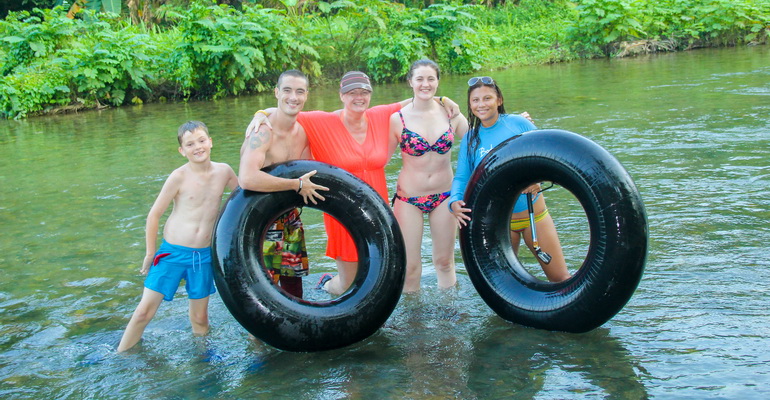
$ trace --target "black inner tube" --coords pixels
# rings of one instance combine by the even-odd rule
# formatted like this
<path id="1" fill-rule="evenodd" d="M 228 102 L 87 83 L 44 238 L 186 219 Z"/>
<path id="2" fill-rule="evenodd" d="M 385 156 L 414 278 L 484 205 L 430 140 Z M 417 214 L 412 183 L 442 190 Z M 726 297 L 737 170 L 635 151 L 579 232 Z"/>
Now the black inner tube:
<path id="1" fill-rule="evenodd" d="M 312 181 L 331 189 L 323 194 L 326 200 L 314 205 L 305 205 L 301 197 L 293 191 L 262 193 L 238 189 L 231 194 L 222 211 L 214 229 L 212 249 L 215 281 L 224 303 L 239 323 L 256 337 L 277 348 L 290 351 L 319 351 L 343 347 L 365 339 L 381 327 L 395 308 L 399 300 L 405 277 L 405 250 L 400 230 L 390 208 L 374 189 L 353 175 L 337 167 L 315 161 L 301 160 L 274 165 L 263 170 L 273 175 L 288 178 L 296 178 L 313 170 L 317 171 Z M 355 242 L 359 257 L 358 272 L 350 288 L 339 297 L 323 302 L 313 302 L 286 295 L 275 286 L 264 267 L 262 244 L 266 231 L 275 219 L 290 209 L 302 206 L 316 208 L 333 216 L 348 230 Z"/>
<path id="2" fill-rule="evenodd" d="M 642 277 L 646 256 L 648 235 L 645 211 L 638 191 L 629 175 L 617 160 L 599 145 L 574 133 L 560 130 L 542 130 L 527 133 L 508 140 L 489 153 L 474 171 L 465 194 L 465 201 L 472 210 L 471 221 L 460 232 L 460 245 L 466 267 L 472 282 L 485 302 L 500 316 L 509 321 L 536 328 L 572 332 L 585 332 L 600 326 L 618 313 L 631 297 Z M 589 249 L 582 266 L 569 280 L 557 283 L 545 282 L 531 275 L 514 255 L 510 240 L 508 223 L 515 200 L 528 185 L 544 181 L 551 181 L 569 190 L 577 199 L 585 211 L 590 230 Z"/>

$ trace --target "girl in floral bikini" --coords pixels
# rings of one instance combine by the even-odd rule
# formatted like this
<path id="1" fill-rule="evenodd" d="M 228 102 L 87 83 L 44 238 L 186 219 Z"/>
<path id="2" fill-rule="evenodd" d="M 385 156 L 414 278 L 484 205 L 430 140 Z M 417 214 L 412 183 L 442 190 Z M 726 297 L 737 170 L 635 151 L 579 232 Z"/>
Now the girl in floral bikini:
<path id="1" fill-rule="evenodd" d="M 423 234 L 424 214 L 428 215 L 431 230 L 433 261 L 440 289 L 454 286 L 456 282 L 454 257 L 456 225 L 453 216 L 447 206 L 439 207 L 449 195 L 453 178 L 451 163 L 451 148 L 454 140 L 460 140 L 468 129 L 467 119 L 460 114 L 450 120 L 446 110 L 433 100 L 438 87 L 440 70 L 434 61 L 423 59 L 412 64 L 406 78 L 414 93 L 413 102 L 392 115 L 390 119 L 390 132 L 397 140 L 402 152 L 402 167 L 398 177 L 396 193 L 394 197 L 394 211 L 403 235 L 407 254 L 407 269 L 404 292 L 415 292 L 419 290 L 422 271 L 421 256 L 421 246 Z"/>

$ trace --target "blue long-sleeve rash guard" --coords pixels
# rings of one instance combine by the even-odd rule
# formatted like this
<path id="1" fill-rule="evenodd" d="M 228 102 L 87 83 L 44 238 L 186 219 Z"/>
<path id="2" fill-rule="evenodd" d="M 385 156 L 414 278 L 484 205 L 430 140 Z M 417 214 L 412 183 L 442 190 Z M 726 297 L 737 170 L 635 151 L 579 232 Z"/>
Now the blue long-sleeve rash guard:
<path id="1" fill-rule="evenodd" d="M 457 170 L 453 180 L 450 197 L 448 203 L 450 210 L 453 202 L 463 199 L 466 188 L 471 175 L 484 156 L 501 143 L 514 136 L 537 129 L 535 125 L 525 118 L 519 115 L 509 114 L 501 114 L 495 124 L 488 128 L 481 126 L 479 130 L 480 143 L 475 151 L 472 161 L 468 156 L 467 151 L 469 134 L 464 135 L 459 152 Z M 523 193 L 516 202 L 513 212 L 520 212 L 527 209 L 526 197 Z"/>

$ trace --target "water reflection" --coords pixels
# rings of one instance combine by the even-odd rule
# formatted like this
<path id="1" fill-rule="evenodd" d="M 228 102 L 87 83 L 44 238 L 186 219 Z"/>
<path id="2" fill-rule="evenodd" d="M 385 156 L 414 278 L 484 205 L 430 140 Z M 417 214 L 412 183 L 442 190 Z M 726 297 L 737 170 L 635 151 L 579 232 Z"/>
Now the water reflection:
<path id="1" fill-rule="evenodd" d="M 617 338 L 613 337 L 609 329 L 601 328 L 581 335 L 540 331 L 509 324 L 497 318 L 489 318 L 479 329 L 479 334 L 474 336 L 472 359 L 469 370 L 468 387 L 491 398 L 534 398 L 548 387 L 548 396 L 552 398 L 570 398 L 583 393 L 601 393 L 602 398 L 623 399 L 643 399 L 649 396 L 642 382 L 645 373 L 640 360 L 636 360 Z"/>

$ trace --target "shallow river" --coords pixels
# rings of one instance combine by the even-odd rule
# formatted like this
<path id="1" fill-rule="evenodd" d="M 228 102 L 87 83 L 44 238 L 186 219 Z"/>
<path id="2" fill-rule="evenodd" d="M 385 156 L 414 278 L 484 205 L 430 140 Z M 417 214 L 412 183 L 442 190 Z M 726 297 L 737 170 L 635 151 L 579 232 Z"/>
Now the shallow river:
<path id="1" fill-rule="evenodd" d="M 650 242 L 645 274 L 635 294 L 623 310 L 603 326 L 585 334 L 550 332 L 514 325 L 498 318 L 476 294 L 457 251 L 459 285 L 455 290 L 438 291 L 429 256 L 425 256 L 422 294 L 405 296 L 383 328 L 367 340 L 343 349 L 319 353 L 289 353 L 250 341 L 216 294 L 211 303 L 212 332 L 205 338 L 191 337 L 185 293 L 163 304 L 136 351 L 119 356 L 114 349 L 141 294 L 142 278 L 137 272 L 144 253 L 144 219 L 167 174 L 185 161 L 176 151 L 175 129 L 187 119 L 201 119 L 209 125 L 214 142 L 213 159 L 237 166 L 242 133 L 254 110 L 275 105 L 272 95 L 183 104 L 158 104 L 0 123 L 0 363 L 0 398 L 15 398 L 272 398 L 310 399 L 365 398 L 504 398 L 571 399 L 600 398 L 757 398 L 770 396 L 770 329 L 768 256 L 770 208 L 770 47 L 760 46 L 734 49 L 704 50 L 617 60 L 600 60 L 476 73 L 495 77 L 504 90 L 508 110 L 529 111 L 540 128 L 563 128 L 589 137 L 617 157 L 636 181 L 648 214 Z M 313 89 L 305 109 L 336 110 L 340 102 L 334 90 Z M 310 241 L 312 269 L 308 287 L 334 266 L 322 257 L 323 240 Z M 375 87 L 374 104 L 401 100 L 411 94 L 406 84 Z M 440 92 L 465 105 L 466 77 L 444 77 Z M 585 233 L 562 224 L 568 257 L 579 257 Z M 322 237 L 322 224 L 310 217 L 307 228 L 313 237 Z M 392 191 L 399 164 L 397 157 L 388 169 Z"/>

